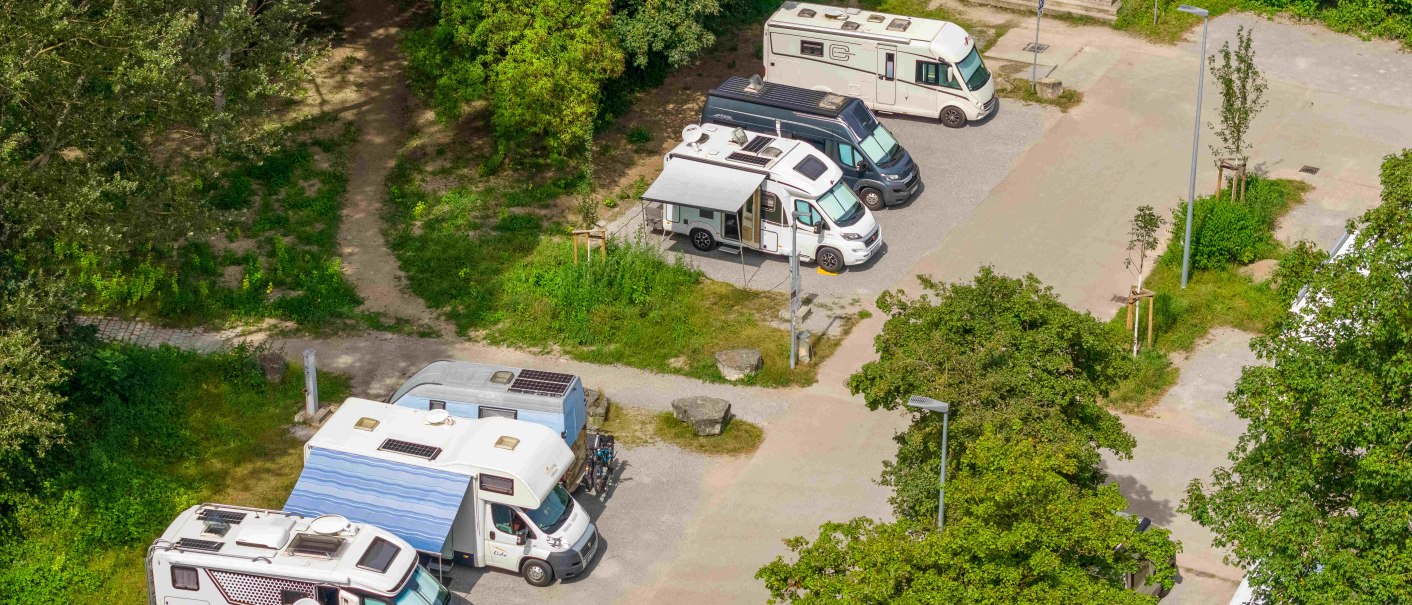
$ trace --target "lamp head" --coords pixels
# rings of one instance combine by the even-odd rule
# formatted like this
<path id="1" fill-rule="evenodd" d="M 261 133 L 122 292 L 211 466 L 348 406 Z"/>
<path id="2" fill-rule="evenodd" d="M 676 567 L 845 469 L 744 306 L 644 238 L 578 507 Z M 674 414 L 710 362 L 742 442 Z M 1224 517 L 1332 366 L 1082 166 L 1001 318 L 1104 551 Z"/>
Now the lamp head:
<path id="1" fill-rule="evenodd" d="M 916 395 L 911 395 L 907 402 L 907 406 L 930 411 L 937 412 L 945 414 L 949 412 L 949 403 L 943 402 L 927 397 Z"/>
<path id="2" fill-rule="evenodd" d="M 1191 14 L 1203 18 L 1207 18 L 1210 12 L 1206 9 L 1185 4 L 1183 4 L 1178 7 L 1179 11 Z"/>

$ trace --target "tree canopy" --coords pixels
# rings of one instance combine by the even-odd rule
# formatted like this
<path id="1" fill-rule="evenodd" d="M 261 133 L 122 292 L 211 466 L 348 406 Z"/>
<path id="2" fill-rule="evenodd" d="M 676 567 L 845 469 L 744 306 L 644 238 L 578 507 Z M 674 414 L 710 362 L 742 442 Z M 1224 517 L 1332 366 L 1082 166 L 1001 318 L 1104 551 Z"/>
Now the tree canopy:
<path id="1" fill-rule="evenodd" d="M 1412 383 L 1412 220 L 1412 150 L 1387 158 L 1382 167 L 1382 205 L 1349 224 L 1358 233 L 1353 249 L 1314 270 L 1303 308 L 1288 314 L 1271 335 L 1254 339 L 1252 347 L 1268 365 L 1247 367 L 1228 399 L 1248 427 L 1230 456 L 1233 465 L 1215 470 L 1209 484 L 1192 481 L 1184 509 L 1216 534 L 1216 544 L 1233 549 L 1232 561 L 1249 571 L 1252 587 L 1270 603 L 1387 603 L 1412 601 L 1412 555 L 1407 536 L 1412 527 Z"/>
<path id="2" fill-rule="evenodd" d="M 954 446 L 962 452 L 987 425 L 1031 436 L 1078 460 L 1071 477 L 1078 483 L 1091 486 L 1102 483 L 1097 446 L 1128 456 L 1135 443 L 1117 418 L 1097 402 L 1131 369 L 1131 362 L 1118 342 L 1093 317 L 1070 309 L 1032 275 L 1019 279 L 999 275 L 989 268 L 982 268 L 971 283 L 944 284 L 922 277 L 925 294 L 913 300 L 898 291 L 880 295 L 877 306 L 890 317 L 874 344 L 880 358 L 863 366 L 847 383 L 854 393 L 861 393 L 870 409 L 896 409 L 913 393 L 952 403 L 950 432 Z M 896 488 L 893 503 L 897 516 L 923 520 L 932 512 L 938 484 L 941 419 L 934 414 L 918 414 L 907 431 L 898 436 L 898 459 L 885 470 L 883 482 Z"/>
<path id="3" fill-rule="evenodd" d="M 1141 560 L 1167 562 L 1176 554 L 1166 530 L 1137 531 L 1138 518 L 1117 514 L 1128 505 L 1113 483 L 1095 490 L 1075 485 L 1069 479 L 1084 462 L 1033 439 L 985 430 L 967 450 L 947 484 L 948 522 L 944 532 L 908 520 L 884 524 L 864 518 L 824 525 L 817 540 L 794 538 L 786 542 L 796 558 L 791 564 L 779 558 L 757 572 L 776 602 L 804 604 L 835 602 L 862 604 L 937 604 L 1096 603 L 1127 604 L 1154 603 L 1154 598 L 1125 590 L 1124 575 L 1137 572 Z M 1151 581 L 1171 585 L 1177 570 L 1163 563 Z"/>

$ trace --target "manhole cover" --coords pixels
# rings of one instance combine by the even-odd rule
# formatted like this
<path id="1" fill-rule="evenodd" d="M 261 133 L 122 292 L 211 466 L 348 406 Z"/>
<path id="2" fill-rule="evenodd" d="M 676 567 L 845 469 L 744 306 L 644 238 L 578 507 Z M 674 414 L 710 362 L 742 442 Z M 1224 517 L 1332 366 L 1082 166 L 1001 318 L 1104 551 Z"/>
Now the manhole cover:
<path id="1" fill-rule="evenodd" d="M 1049 46 L 1050 45 L 1044 44 L 1027 43 L 1023 50 L 1026 52 L 1038 53 L 1042 53 L 1046 51 Z"/>
<path id="2" fill-rule="evenodd" d="M 1314 175 L 1318 174 L 1321 168 L 1307 165 L 1302 166 L 1298 172 Z"/>

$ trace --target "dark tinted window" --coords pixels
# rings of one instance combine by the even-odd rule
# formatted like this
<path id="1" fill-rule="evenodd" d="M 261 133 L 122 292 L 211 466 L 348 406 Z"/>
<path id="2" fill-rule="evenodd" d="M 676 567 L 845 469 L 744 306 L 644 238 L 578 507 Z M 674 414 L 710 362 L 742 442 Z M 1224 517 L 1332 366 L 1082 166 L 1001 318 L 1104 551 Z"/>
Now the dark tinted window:
<path id="1" fill-rule="evenodd" d="M 375 571 L 385 573 L 399 552 L 401 548 L 380 537 L 374 539 L 357 563 L 358 567 Z"/>
<path id="2" fill-rule="evenodd" d="M 429 410 L 446 410 L 446 402 L 438 400 L 429 400 Z"/>
<path id="3" fill-rule="evenodd" d="M 804 40 L 800 44 L 800 50 L 801 54 L 809 56 L 814 56 L 823 57 L 823 43 Z"/>
<path id="4" fill-rule="evenodd" d="M 517 419 L 517 410 L 509 409 L 496 408 L 484 406 L 479 406 L 478 418 L 497 417 L 502 417 L 512 419 Z"/>
<path id="5" fill-rule="evenodd" d="M 780 201 L 774 194 L 766 193 L 762 198 L 761 203 L 762 207 L 761 214 L 762 220 L 771 223 L 779 225 L 783 225 L 784 210 Z"/>
<path id="6" fill-rule="evenodd" d="M 174 588 L 182 590 L 199 590 L 199 573 L 194 567 L 176 566 L 171 567 L 172 583 Z"/>
<path id="7" fill-rule="evenodd" d="M 479 475 L 480 485 L 480 490 L 507 495 L 514 495 L 514 483 L 513 479 L 484 474 Z"/>
<path id="8" fill-rule="evenodd" d="M 811 155 L 806 157 L 794 166 L 794 170 L 812 180 L 816 180 L 827 171 L 827 166 L 819 159 Z"/>

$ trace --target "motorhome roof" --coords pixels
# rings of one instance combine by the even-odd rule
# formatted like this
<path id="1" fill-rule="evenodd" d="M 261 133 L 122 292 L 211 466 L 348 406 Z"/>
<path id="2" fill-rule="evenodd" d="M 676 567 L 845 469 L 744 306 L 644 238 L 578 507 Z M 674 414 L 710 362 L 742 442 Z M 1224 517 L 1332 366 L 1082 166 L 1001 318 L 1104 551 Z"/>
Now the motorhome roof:
<path id="1" fill-rule="evenodd" d="M 762 82 L 753 87 L 751 79 L 738 76 L 731 76 L 719 86 L 709 91 L 710 95 L 832 118 L 839 117 L 847 111 L 857 111 L 849 105 L 863 103 L 860 99 L 832 93 L 807 89 L 778 83 Z"/>
<path id="2" fill-rule="evenodd" d="M 704 124 L 699 127 L 704 136 L 697 142 L 681 142 L 668 155 L 668 159 L 685 158 L 758 174 L 768 174 L 771 179 L 798 191 L 801 196 L 817 197 L 828 191 L 843 175 L 837 165 L 812 146 L 799 141 L 777 137 L 773 134 L 751 132 L 715 124 Z M 741 130 L 745 138 L 744 144 L 733 140 L 736 130 Z M 738 200 L 742 205 L 748 195 Z"/>
<path id="3" fill-rule="evenodd" d="M 153 546 L 175 564 L 266 577 L 278 577 L 338 585 L 350 585 L 387 593 L 395 592 L 406 579 L 416 561 L 416 551 L 403 540 L 377 527 L 330 518 L 320 522 L 344 528 L 331 534 L 319 526 L 320 533 L 313 530 L 314 519 L 287 512 L 225 505 L 205 504 L 189 508 L 178 516 Z M 383 573 L 358 564 L 362 558 L 378 538 L 400 549 Z"/>
<path id="4" fill-rule="evenodd" d="M 395 403 L 405 395 L 412 394 L 430 399 L 483 403 L 492 405 L 496 403 L 509 404 L 514 408 L 546 412 L 563 412 L 563 403 L 580 379 L 575 375 L 463 361 L 440 360 L 427 365 L 411 377 L 388 398 L 388 403 Z"/>
<path id="5" fill-rule="evenodd" d="M 348 398 L 306 445 L 466 475 L 474 475 L 483 470 L 520 479 L 540 499 L 550 491 L 573 461 L 573 453 L 558 434 L 546 427 L 526 422 L 496 417 L 478 419 L 448 418 L 438 424 L 431 424 L 432 412 L 356 398 Z"/>
<path id="6" fill-rule="evenodd" d="M 801 29 L 826 33 L 835 33 L 903 44 L 919 43 L 929 47 L 942 59 L 953 62 L 961 60 L 973 48 L 973 41 L 963 28 L 951 22 L 847 8 L 787 1 L 768 19 L 767 27 L 778 26 L 790 29 Z"/>

